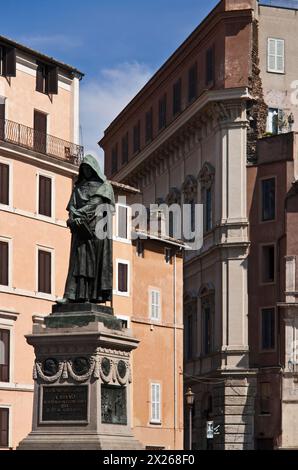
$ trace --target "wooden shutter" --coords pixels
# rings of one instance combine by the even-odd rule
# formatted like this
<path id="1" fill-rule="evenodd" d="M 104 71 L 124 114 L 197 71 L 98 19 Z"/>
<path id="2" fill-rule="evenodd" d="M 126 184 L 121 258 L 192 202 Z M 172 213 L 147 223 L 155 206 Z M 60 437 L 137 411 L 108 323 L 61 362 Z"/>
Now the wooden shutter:
<path id="1" fill-rule="evenodd" d="M 128 281 L 127 276 L 128 267 L 127 264 L 122 263 L 118 263 L 118 291 L 121 292 L 126 292 L 128 291 L 128 287 L 127 282 Z"/>
<path id="2" fill-rule="evenodd" d="M 0 103 L 0 140 L 4 140 L 5 138 L 5 103 Z"/>
<path id="3" fill-rule="evenodd" d="M 0 447 L 8 447 L 9 443 L 9 409 L 7 408 L 0 408 Z"/>
<path id="4" fill-rule="evenodd" d="M 9 205 L 9 165 L 2 163 L 0 163 L 0 204 Z"/>
<path id="5" fill-rule="evenodd" d="M 47 125 L 47 115 L 44 113 L 34 110 L 34 148 L 37 152 L 46 153 Z"/>
<path id="6" fill-rule="evenodd" d="M 39 179 L 39 214 L 44 215 L 50 217 L 52 216 L 52 182 L 51 178 L 46 177 L 40 174 Z"/>
<path id="7" fill-rule="evenodd" d="M 38 291 L 41 292 L 51 294 L 51 253 L 47 251 L 39 250 L 38 253 Z"/>
<path id="8" fill-rule="evenodd" d="M 47 75 L 47 89 L 46 91 L 50 94 L 58 94 L 58 67 L 54 66 L 50 66 L 52 67 L 48 67 Z"/>
<path id="9" fill-rule="evenodd" d="M 9 282 L 9 246 L 8 242 L 0 241 L 0 285 L 4 285 L 8 286 Z"/>
<path id="10" fill-rule="evenodd" d="M 6 47 L 4 50 L 4 62 L 3 64 L 4 68 L 4 72 L 3 74 L 7 77 L 15 77 L 16 75 L 16 49 L 12 47 Z"/>
<path id="11" fill-rule="evenodd" d="M 0 329 L 0 382 L 9 382 L 10 357 L 10 330 L 6 329 Z"/>
<path id="12" fill-rule="evenodd" d="M 44 84 L 45 76 L 45 67 L 43 64 L 39 63 L 37 63 L 36 78 L 36 91 L 43 93 L 44 93 L 45 89 Z"/>

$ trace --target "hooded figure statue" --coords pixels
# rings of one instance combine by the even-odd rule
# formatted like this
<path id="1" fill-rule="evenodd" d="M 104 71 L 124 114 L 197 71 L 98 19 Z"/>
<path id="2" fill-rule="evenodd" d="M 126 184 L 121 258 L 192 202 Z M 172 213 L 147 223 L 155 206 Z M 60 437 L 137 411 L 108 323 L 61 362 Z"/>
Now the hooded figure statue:
<path id="1" fill-rule="evenodd" d="M 96 159 L 91 155 L 86 155 L 80 165 L 78 178 L 75 184 L 67 209 L 69 213 L 67 224 L 72 234 L 69 267 L 65 288 L 64 298 L 59 303 L 74 302 L 90 302 L 99 303 L 111 300 L 112 294 L 112 240 L 111 233 L 107 236 L 100 236 L 96 227 L 99 221 L 110 220 L 109 216 L 114 211 L 115 203 L 113 189 L 102 172 Z M 103 224 L 102 232 L 109 230 L 110 224 Z"/>

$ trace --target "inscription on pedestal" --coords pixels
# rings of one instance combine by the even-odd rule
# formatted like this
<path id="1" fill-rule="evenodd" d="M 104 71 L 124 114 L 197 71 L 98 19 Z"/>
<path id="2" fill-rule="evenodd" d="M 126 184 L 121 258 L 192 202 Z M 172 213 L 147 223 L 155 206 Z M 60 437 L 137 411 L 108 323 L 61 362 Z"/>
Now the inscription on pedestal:
<path id="1" fill-rule="evenodd" d="M 44 386 L 42 388 L 41 393 L 40 414 L 42 423 L 47 422 L 87 422 L 88 418 L 88 385 L 62 386 Z"/>
<path id="2" fill-rule="evenodd" d="M 101 411 L 102 423 L 113 424 L 120 424 L 127 425 L 127 408 L 126 391 L 126 387 L 117 386 L 109 385 L 101 385 Z"/>

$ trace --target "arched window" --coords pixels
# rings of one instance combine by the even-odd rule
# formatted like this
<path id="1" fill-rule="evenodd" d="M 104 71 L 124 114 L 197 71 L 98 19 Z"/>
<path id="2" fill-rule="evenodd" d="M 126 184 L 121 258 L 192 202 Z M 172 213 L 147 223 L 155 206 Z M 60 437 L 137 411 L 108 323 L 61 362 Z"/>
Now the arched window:
<path id="1" fill-rule="evenodd" d="M 197 179 L 192 175 L 188 175 L 185 180 L 182 186 L 183 196 L 183 203 L 186 204 L 190 204 L 190 213 L 191 221 L 190 219 L 191 232 L 195 232 L 195 223 L 196 225 L 195 216 L 195 207 L 197 200 Z"/>
<path id="2" fill-rule="evenodd" d="M 209 232 L 213 227 L 214 198 L 214 184 L 215 170 L 213 166 L 209 163 L 205 162 L 198 176 L 200 182 L 201 188 L 201 201 L 204 206 L 204 233 Z"/>

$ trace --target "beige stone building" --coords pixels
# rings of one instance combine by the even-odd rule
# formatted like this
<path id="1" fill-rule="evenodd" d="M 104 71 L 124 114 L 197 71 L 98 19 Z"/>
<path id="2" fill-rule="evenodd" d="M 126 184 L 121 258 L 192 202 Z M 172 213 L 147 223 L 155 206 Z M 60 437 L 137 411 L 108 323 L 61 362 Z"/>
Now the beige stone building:
<path id="1" fill-rule="evenodd" d="M 168 203 L 204 203 L 204 242 L 201 250 L 186 252 L 184 262 L 184 378 L 186 387 L 191 385 L 195 398 L 193 422 L 193 448 L 236 449 L 262 448 L 264 437 L 255 413 L 262 396 L 260 381 L 262 363 L 254 361 L 255 343 L 248 334 L 249 330 L 260 336 L 263 327 L 255 311 L 250 311 L 248 293 L 248 263 L 250 258 L 249 209 L 247 202 L 247 166 L 257 162 L 257 141 L 265 135 L 288 131 L 295 126 L 297 111 L 290 98 L 292 81 L 296 78 L 296 10 L 263 6 L 254 0 L 222 0 L 162 66 L 110 125 L 99 143 L 105 152 L 105 165 L 107 174 L 116 180 L 140 188 L 145 206 L 164 201 Z M 211 419 L 220 430 L 211 441 L 206 439 L 206 424 Z M 271 441 L 273 447 L 286 448 L 289 441 L 280 428 L 280 439 Z M 190 426 L 186 415 L 185 428 Z M 257 267 L 252 265 L 252 277 Z"/>

